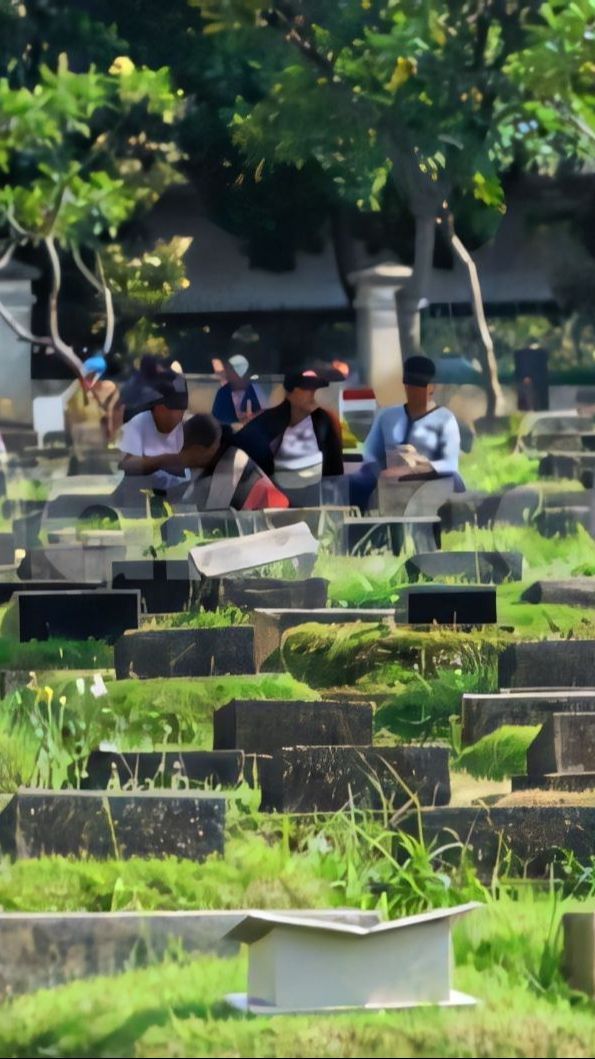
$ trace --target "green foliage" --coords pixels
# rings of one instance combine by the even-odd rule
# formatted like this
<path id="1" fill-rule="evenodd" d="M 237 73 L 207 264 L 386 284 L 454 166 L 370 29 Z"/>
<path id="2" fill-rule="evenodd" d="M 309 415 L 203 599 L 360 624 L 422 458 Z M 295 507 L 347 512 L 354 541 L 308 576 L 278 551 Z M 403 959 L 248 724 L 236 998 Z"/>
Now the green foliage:
<path id="1" fill-rule="evenodd" d="M 217 708 L 233 699 L 283 698 L 316 699 L 318 694 L 285 674 L 265 674 L 257 676 L 226 676 L 209 678 L 146 680 L 108 680 L 102 688 L 95 678 L 54 675 L 33 679 L 28 686 L 9 695 L 1 704 L 4 730 L 27 748 L 33 740 L 36 748 L 33 777 L 40 786 L 61 787 L 67 780 L 70 766 L 76 761 L 78 770 L 84 768 L 87 755 L 103 741 L 114 743 L 121 749 L 150 750 L 154 748 L 188 746 L 200 749 L 210 749 L 212 745 L 212 715 Z"/>
<path id="2" fill-rule="evenodd" d="M 46 641 L 31 641 L 20 644 L 10 637 L 0 636 L 0 668 L 26 672 L 31 670 L 58 669 L 105 669 L 113 666 L 113 647 L 100 640 L 73 641 L 56 638 Z"/>
<path id="3" fill-rule="evenodd" d="M 438 670 L 435 677 L 426 680 L 416 671 L 403 689 L 387 696 L 375 713 L 375 728 L 386 729 L 406 740 L 444 738 L 450 736 L 453 717 L 460 717 L 462 695 L 466 693 L 488 693 L 496 686 L 497 678 L 494 667 L 473 666 L 464 672 L 461 668 Z"/>
<path id="4" fill-rule="evenodd" d="M 499 436 L 483 436 L 476 438 L 471 452 L 462 454 L 460 462 L 460 470 L 467 489 L 495 493 L 503 489 L 537 482 L 539 460 L 530 457 L 524 453 L 512 451 L 511 439 Z"/>
<path id="5" fill-rule="evenodd" d="M 459 756 L 455 764 L 477 778 L 495 780 L 501 780 L 514 775 L 526 774 L 526 751 L 539 732 L 541 726 L 521 726 L 505 725 L 483 737 L 476 743 L 464 749 Z"/>
<path id="6" fill-rule="evenodd" d="M 176 628 L 180 627 L 201 628 L 222 628 L 250 624 L 249 614 L 236 607 L 231 606 L 219 608 L 213 611 L 206 611 L 202 609 L 193 609 L 164 616 L 158 620 L 154 621 L 156 627 Z M 143 625 L 144 629 L 153 623 L 149 622 Z"/>

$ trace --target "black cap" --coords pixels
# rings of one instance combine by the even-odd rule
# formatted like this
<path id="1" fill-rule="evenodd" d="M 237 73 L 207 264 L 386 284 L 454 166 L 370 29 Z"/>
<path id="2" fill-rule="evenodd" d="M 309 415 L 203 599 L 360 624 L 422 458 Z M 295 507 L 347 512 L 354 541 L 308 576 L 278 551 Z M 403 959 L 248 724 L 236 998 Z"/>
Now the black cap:
<path id="1" fill-rule="evenodd" d="M 327 380 L 322 378 L 313 371 L 302 371 L 300 372 L 290 372 L 285 375 L 284 382 L 284 388 L 288 393 L 297 388 L 308 390 L 315 390 L 321 388 L 328 387 L 329 383 Z"/>
<path id="2" fill-rule="evenodd" d="M 433 380 L 435 376 L 436 370 L 434 362 L 429 358 L 422 355 L 413 355 L 406 359 L 403 366 L 403 384 L 420 387 L 427 387 Z"/>
<path id="3" fill-rule="evenodd" d="M 188 407 L 188 393 L 186 381 L 183 375 L 172 371 L 166 371 L 156 375 L 151 384 L 157 393 L 156 404 L 161 404 L 170 409 L 181 410 L 185 411 Z"/>

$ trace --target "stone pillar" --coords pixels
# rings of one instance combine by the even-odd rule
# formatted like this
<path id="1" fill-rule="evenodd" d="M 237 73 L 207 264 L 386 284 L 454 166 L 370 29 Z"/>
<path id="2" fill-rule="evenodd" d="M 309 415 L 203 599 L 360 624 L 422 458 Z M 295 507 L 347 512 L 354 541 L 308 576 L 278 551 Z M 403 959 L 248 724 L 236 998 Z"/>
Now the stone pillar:
<path id="1" fill-rule="evenodd" d="M 397 293 L 407 282 L 413 273 L 410 268 L 388 262 L 350 274 L 349 279 L 356 287 L 355 307 L 357 312 L 357 334 L 358 352 L 364 378 L 374 388 L 379 405 L 383 406 L 402 402 L 404 398 L 402 383 L 402 358 L 397 315 Z"/>
<path id="2" fill-rule="evenodd" d="M 32 422 L 31 349 L 29 342 L 20 339 L 0 317 L 0 419 L 7 419 L 26 426 Z M 31 323 L 31 310 L 34 300 L 31 288 L 31 281 L 39 275 L 36 269 L 14 262 L 0 273 L 0 301 L 19 323 L 29 328 Z"/>

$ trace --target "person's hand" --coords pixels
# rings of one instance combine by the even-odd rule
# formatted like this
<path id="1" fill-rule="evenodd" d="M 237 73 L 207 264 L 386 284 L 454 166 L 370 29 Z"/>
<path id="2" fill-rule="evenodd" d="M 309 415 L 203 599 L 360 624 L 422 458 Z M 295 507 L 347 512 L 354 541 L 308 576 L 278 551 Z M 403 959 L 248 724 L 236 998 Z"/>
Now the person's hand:
<path id="1" fill-rule="evenodd" d="M 406 464 L 402 464 L 404 465 L 388 468 L 380 473 L 380 478 L 384 479 L 397 480 L 412 473 L 412 468 Z"/>

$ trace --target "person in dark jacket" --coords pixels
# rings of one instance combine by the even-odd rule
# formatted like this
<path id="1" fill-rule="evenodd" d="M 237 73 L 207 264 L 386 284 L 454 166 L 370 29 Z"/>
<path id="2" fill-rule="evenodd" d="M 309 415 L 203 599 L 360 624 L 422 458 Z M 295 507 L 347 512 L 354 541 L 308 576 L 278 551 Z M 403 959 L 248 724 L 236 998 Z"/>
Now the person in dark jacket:
<path id="1" fill-rule="evenodd" d="M 316 391 L 329 384 L 312 370 L 286 374 L 284 381 L 285 398 L 282 403 L 263 412 L 236 434 L 235 444 L 244 450 L 283 491 L 290 494 L 320 483 L 322 477 L 341 476 L 343 472 L 342 446 L 339 425 L 331 413 L 317 404 Z"/>
<path id="2" fill-rule="evenodd" d="M 223 367 L 223 375 L 226 381 L 217 392 L 212 410 L 213 415 L 221 424 L 232 424 L 249 421 L 254 415 L 260 412 L 262 406 L 260 396 L 249 376 L 249 363 L 246 357 L 240 354 L 230 357 Z"/>

